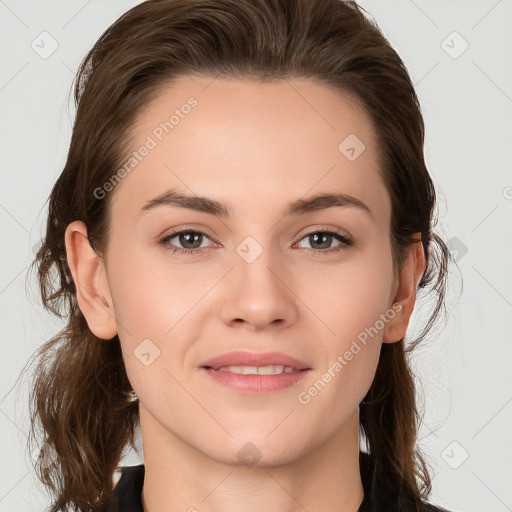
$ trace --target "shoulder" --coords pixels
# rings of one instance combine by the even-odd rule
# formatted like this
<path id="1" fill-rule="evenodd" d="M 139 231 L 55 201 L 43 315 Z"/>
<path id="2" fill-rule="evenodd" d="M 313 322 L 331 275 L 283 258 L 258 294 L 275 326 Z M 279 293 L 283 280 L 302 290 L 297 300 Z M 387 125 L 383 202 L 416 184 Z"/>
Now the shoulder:
<path id="1" fill-rule="evenodd" d="M 422 504 L 422 508 L 423 507 L 421 512 L 456 512 L 454 511 L 450 511 L 444 508 L 437 506 L 425 502 Z"/>
<path id="2" fill-rule="evenodd" d="M 364 498 L 358 512 L 399 512 L 456 512 L 433 504 L 422 500 L 420 503 L 411 496 L 398 493 L 388 482 L 384 482 L 374 476 L 374 467 L 375 461 L 373 455 L 360 450 L 360 467 L 361 475 L 364 491 Z"/>
<path id="3" fill-rule="evenodd" d="M 135 466 L 124 466 L 120 468 L 120 477 L 114 488 L 113 500 L 114 510 L 125 512 L 143 512 L 141 499 L 141 495 L 145 471 L 145 467 L 143 463 Z"/>

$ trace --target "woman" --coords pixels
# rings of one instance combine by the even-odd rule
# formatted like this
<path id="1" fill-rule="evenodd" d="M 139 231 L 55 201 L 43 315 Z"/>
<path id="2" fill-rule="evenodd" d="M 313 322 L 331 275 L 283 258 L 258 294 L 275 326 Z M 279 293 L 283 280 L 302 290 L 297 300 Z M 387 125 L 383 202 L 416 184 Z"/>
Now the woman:
<path id="1" fill-rule="evenodd" d="M 44 432 L 44 452 L 38 466 L 41 480 L 54 492 L 53 510 L 119 511 L 232 510 L 443 511 L 427 503 L 432 481 L 416 442 L 418 425 L 414 380 L 405 355 L 421 341 L 442 312 L 449 252 L 434 231 L 435 191 L 423 158 L 424 125 L 416 94 L 404 64 L 380 31 L 354 3 L 335 0 L 150 0 L 130 9 L 103 34 L 81 64 L 75 87 L 77 114 L 66 164 L 51 193 L 46 237 L 36 259 L 44 306 L 67 319 L 67 327 L 42 347 L 31 397 L 32 426 L 40 421 Z M 435 306 L 423 333 L 405 348 L 406 332 L 419 290 L 434 296 Z M 121 457 L 140 423 L 145 464 L 120 470 Z"/>

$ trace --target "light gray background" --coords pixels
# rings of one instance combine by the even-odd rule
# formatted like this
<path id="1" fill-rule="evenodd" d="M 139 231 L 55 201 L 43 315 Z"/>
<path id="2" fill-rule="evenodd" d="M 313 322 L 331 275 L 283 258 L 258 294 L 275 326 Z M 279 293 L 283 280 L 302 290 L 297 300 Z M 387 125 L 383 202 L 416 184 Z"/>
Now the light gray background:
<path id="1" fill-rule="evenodd" d="M 420 441 L 432 467 L 433 485 L 432 502 L 456 512 L 500 512 L 512 509 L 511 469 L 512 381 L 510 376 L 512 312 L 512 176 L 511 169 L 512 139 L 512 1 L 366 0 L 359 3 L 371 13 L 407 65 L 418 92 L 426 123 L 426 159 L 439 193 L 439 231 L 455 250 L 464 285 L 460 299 L 461 277 L 454 268 L 448 300 L 450 317 L 445 330 L 415 351 L 412 363 L 426 397 Z M 60 329 L 63 324 L 43 311 L 34 280 L 24 280 L 44 229 L 46 199 L 65 162 L 74 112 L 67 100 L 72 79 L 81 58 L 110 23 L 139 1 L 100 0 L 30 1 L 0 0 L 0 97 L 1 119 L 0 210 L 1 256 L 0 279 L 1 358 L 0 419 L 0 512 L 41 512 L 50 500 L 34 476 L 31 458 L 25 449 L 28 426 L 26 381 L 4 399 L 31 353 Z M 54 53 L 44 59 L 30 47 L 39 45 L 39 52 L 51 50 L 51 37 L 59 44 Z M 128 453 L 126 464 L 142 462 L 142 451 Z M 410 333 L 414 334 L 422 316 L 421 310 L 413 316 Z"/>

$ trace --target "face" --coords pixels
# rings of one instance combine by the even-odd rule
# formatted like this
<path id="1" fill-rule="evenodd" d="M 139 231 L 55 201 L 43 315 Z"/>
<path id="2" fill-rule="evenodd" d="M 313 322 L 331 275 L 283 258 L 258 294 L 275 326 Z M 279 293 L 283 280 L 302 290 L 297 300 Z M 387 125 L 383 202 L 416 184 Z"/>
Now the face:
<path id="1" fill-rule="evenodd" d="M 211 458 L 233 464 L 241 463 L 242 447 L 261 465 L 292 461 L 342 432 L 370 387 L 377 365 L 382 344 L 386 331 L 399 311 L 392 308 L 397 290 L 390 245 L 390 198 L 380 174 L 375 136 L 369 119 L 353 100 L 316 81 L 297 79 L 264 84 L 255 81 L 184 77 L 165 89 L 140 114 L 132 133 L 133 158 L 120 182 L 111 191 L 111 231 L 105 269 L 110 300 L 129 379 L 139 398 L 141 418 L 156 435 L 181 440 Z M 202 365 L 210 359 L 239 349 L 250 353 L 277 352 L 296 358 L 307 371 L 259 380 L 265 386 L 289 384 L 277 389 L 236 388 L 246 376 L 235 376 L 228 386 Z M 170 192 L 195 198 L 195 202 L 152 201 Z M 309 202 L 316 195 L 340 195 L 337 200 Z M 198 197 L 217 202 L 214 206 Z"/>

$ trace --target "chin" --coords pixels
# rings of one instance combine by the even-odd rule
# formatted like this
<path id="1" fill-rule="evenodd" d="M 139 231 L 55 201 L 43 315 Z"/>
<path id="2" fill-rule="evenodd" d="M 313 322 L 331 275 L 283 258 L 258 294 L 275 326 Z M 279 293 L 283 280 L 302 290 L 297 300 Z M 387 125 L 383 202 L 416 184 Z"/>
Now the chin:
<path id="1" fill-rule="evenodd" d="M 235 436 L 226 444 L 219 443 L 217 446 L 223 451 L 218 451 L 212 452 L 210 444 L 208 451 L 203 453 L 213 459 L 228 465 L 242 467 L 273 467 L 287 464 L 301 457 L 308 446 L 288 435 L 277 435 L 277 432 L 268 436 L 271 429 L 257 435 L 251 436 L 246 434 L 242 437 Z"/>

